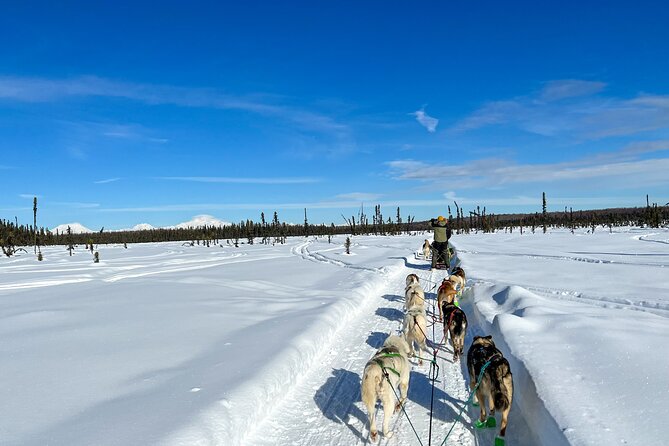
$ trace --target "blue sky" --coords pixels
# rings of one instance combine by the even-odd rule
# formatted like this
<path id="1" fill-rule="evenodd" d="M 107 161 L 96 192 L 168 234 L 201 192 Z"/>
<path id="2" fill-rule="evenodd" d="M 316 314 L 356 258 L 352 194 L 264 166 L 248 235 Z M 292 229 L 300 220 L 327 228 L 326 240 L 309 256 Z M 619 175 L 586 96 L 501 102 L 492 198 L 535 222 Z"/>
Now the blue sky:
<path id="1" fill-rule="evenodd" d="M 669 201 L 669 7 L 663 2 L 458 2 L 454 1 L 268 2 L 145 2 L 114 2 L 103 6 L 88 2 L 7 2 L 0 17 L 0 218 L 32 221 L 32 196 L 38 195 L 41 224 L 48 226 L 77 221 L 89 227 L 125 228 L 144 222 L 159 226 L 176 224 L 198 214 L 210 214 L 229 222 L 277 212 L 283 220 L 301 222 L 305 206 L 312 222 L 343 223 L 341 216 L 356 214 L 362 202 L 370 210 L 380 203 L 385 215 L 394 217 L 397 208 L 420 219 L 443 214 L 454 199 L 467 210 L 481 204 L 494 213 L 541 210 L 541 193 L 546 191 L 550 210 L 644 205 L 647 192 L 660 205 Z"/>

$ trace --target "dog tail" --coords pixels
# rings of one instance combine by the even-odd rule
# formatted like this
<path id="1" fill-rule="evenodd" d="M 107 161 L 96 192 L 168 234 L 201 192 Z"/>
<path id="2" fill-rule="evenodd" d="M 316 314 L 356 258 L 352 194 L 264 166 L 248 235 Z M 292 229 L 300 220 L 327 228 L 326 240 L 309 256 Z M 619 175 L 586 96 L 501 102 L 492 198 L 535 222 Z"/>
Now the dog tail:
<path id="1" fill-rule="evenodd" d="M 373 407 L 376 403 L 378 395 L 381 395 L 383 380 L 383 373 L 380 367 L 376 364 L 365 369 L 361 387 L 361 398 L 364 404 L 368 407 Z"/>
<path id="2" fill-rule="evenodd" d="M 494 405 L 496 410 L 501 411 L 505 410 L 509 407 L 510 403 L 508 397 L 501 390 L 497 390 L 495 393 L 494 398 Z"/>
<path id="3" fill-rule="evenodd" d="M 502 359 L 501 363 L 495 368 L 495 378 L 499 385 L 495 387 L 494 396 L 494 403 L 495 409 L 501 411 L 506 410 L 510 407 L 513 394 L 513 389 L 512 376 L 508 362 L 506 359 Z"/>

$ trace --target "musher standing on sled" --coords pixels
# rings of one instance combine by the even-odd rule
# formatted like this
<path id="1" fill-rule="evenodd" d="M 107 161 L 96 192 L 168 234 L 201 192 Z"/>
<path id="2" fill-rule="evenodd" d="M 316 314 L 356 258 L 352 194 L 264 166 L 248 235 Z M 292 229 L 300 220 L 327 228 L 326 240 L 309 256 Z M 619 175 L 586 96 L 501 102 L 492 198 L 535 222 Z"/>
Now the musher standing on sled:
<path id="1" fill-rule="evenodd" d="M 446 220 L 443 216 L 440 216 L 436 219 L 431 219 L 431 227 L 434 231 L 434 240 L 432 244 L 433 253 L 432 258 L 431 269 L 434 269 L 437 265 L 441 263 L 445 264 L 447 269 L 451 266 L 449 264 L 450 262 L 448 248 L 448 241 L 450 238 L 452 233 L 451 229 Z M 443 262 L 439 262 L 440 258 Z"/>

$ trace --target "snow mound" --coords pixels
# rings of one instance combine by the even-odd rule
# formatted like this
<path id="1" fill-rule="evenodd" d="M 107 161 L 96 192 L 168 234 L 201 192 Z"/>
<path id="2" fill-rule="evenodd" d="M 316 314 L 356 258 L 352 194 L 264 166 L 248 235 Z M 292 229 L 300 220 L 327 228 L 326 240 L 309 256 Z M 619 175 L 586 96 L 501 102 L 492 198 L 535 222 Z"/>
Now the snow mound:
<path id="1" fill-rule="evenodd" d="M 67 233 L 68 225 L 70 228 L 72 233 L 75 234 L 86 233 L 90 233 L 95 232 L 90 229 L 82 225 L 81 223 L 75 222 L 76 223 L 62 224 L 51 229 L 51 233 L 56 233 L 57 230 L 60 233 Z"/>

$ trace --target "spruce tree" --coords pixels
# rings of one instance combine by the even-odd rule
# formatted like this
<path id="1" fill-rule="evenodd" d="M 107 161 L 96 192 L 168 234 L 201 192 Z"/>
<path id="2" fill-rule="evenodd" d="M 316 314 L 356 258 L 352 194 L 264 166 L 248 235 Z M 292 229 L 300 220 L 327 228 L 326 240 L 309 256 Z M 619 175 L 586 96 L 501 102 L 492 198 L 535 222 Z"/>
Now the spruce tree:
<path id="1" fill-rule="evenodd" d="M 35 253 L 37 253 L 37 244 L 38 246 L 37 239 L 37 227 L 36 223 L 37 205 L 37 197 L 34 197 L 33 205 L 34 219 L 33 231 L 34 233 L 34 241 Z"/>
<path id="2" fill-rule="evenodd" d="M 67 250 L 69 251 L 69 255 L 71 256 L 74 254 L 72 254 L 74 249 L 72 237 L 72 234 L 70 226 L 68 226 L 67 229 L 67 242 L 68 246 Z"/>
<path id="3" fill-rule="evenodd" d="M 543 233 L 545 234 L 547 230 L 547 212 L 546 195 L 544 191 L 542 194 L 542 207 Z"/>

